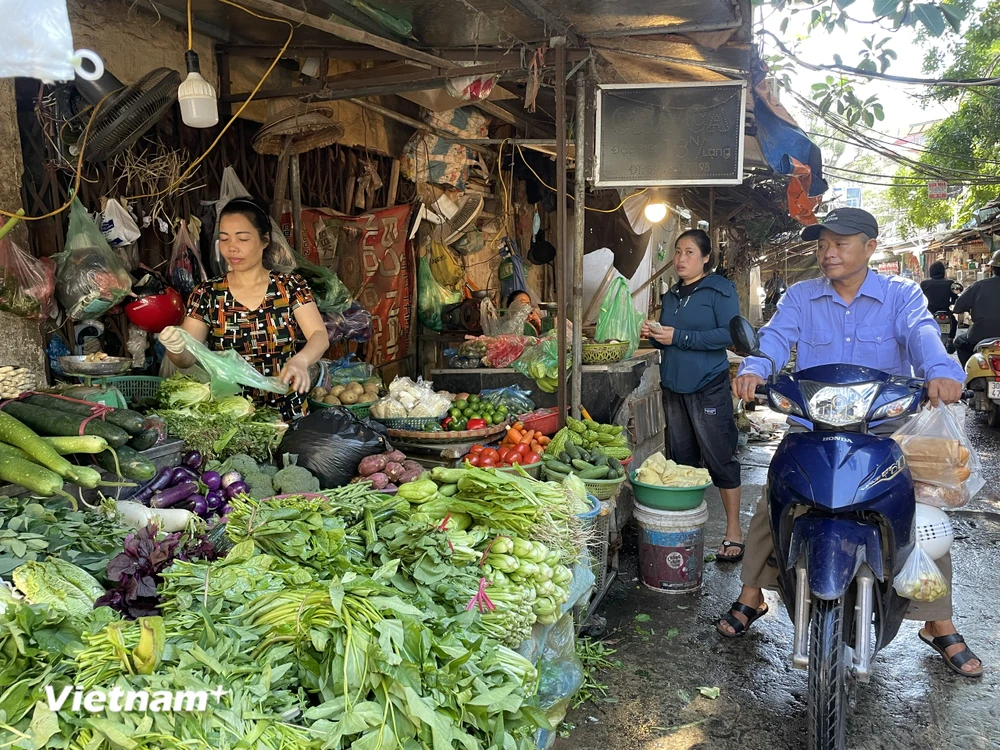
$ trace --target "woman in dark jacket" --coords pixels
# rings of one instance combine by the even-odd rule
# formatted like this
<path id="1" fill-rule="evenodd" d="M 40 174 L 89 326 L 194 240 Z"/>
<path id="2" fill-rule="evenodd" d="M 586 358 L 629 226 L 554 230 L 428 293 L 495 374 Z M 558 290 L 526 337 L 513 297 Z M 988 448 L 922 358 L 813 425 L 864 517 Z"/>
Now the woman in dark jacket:
<path id="1" fill-rule="evenodd" d="M 732 344 L 728 328 L 730 320 L 740 314 L 736 289 L 732 282 L 711 271 L 712 251 L 710 238 L 703 230 L 691 230 L 681 234 L 675 244 L 674 267 L 681 279 L 663 298 L 659 325 L 646 322 L 641 333 L 663 352 L 660 366 L 662 393 L 670 458 L 680 464 L 695 466 L 705 465 L 721 494 L 727 518 L 727 530 L 717 560 L 736 563 L 742 559 L 744 548 L 739 516 L 741 492 L 741 467 L 735 456 L 738 438 L 730 389 L 729 366 L 726 348 Z"/>

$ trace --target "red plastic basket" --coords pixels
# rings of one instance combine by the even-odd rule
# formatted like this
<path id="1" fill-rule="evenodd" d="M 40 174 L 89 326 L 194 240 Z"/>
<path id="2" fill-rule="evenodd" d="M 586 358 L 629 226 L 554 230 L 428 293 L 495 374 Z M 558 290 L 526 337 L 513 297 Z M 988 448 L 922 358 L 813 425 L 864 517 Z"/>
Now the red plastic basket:
<path id="1" fill-rule="evenodd" d="M 547 436 L 553 436 L 558 430 L 558 408 L 543 408 L 531 413 L 517 416 L 517 420 L 523 423 L 526 429 L 538 431 Z"/>

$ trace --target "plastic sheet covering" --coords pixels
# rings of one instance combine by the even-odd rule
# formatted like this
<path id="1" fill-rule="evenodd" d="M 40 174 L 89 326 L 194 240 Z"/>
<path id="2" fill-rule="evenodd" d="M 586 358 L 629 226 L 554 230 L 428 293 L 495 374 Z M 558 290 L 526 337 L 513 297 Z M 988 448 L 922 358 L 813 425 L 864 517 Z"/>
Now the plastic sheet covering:
<path id="1" fill-rule="evenodd" d="M 68 81 L 74 79 L 74 69 L 71 61 L 74 53 L 71 28 L 65 0 L 5 0 L 2 6 L 5 19 L 4 40 L 0 47 L 0 78 L 24 77 L 40 79 L 45 82 Z"/>

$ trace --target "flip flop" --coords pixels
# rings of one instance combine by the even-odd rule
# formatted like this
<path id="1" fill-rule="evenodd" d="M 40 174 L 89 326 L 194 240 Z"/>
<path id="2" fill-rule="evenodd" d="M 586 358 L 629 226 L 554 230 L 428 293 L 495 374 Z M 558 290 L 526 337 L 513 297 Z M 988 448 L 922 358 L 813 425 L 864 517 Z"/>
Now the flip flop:
<path id="1" fill-rule="evenodd" d="M 756 610 L 737 601 L 736 600 L 731 607 L 729 612 L 721 618 L 716 627 L 717 631 L 723 636 L 727 638 L 737 638 L 742 636 L 747 632 L 754 622 L 768 613 L 769 609 L 767 604 L 762 605 L 762 609 Z M 735 632 L 731 634 L 722 629 L 721 624 L 723 620 L 731 626 Z M 746 626 L 732 614 L 734 611 L 744 615 L 747 619 Z"/>
<path id="2" fill-rule="evenodd" d="M 728 540 L 724 540 L 722 546 L 724 551 L 728 550 L 731 548 L 739 548 L 739 554 L 735 555 L 727 555 L 716 553 L 716 563 L 738 563 L 743 559 L 745 550 L 745 543 L 733 542 Z"/>
<path id="3" fill-rule="evenodd" d="M 948 656 L 946 649 L 957 644 L 965 644 L 964 638 L 958 633 L 932 638 L 925 634 L 926 630 L 921 629 L 918 634 L 919 638 L 940 654 L 949 668 L 954 672 L 966 678 L 980 678 L 983 674 L 983 668 L 981 663 L 977 671 L 970 672 L 962 670 L 962 666 L 971 660 L 979 658 L 968 647 L 952 656 Z"/>

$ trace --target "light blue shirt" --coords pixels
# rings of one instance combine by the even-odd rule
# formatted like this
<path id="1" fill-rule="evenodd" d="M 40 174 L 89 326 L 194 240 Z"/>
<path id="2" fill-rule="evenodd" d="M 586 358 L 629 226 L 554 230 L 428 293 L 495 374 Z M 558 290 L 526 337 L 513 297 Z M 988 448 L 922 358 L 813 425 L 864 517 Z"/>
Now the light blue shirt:
<path id="1" fill-rule="evenodd" d="M 891 374 L 925 379 L 944 378 L 965 382 L 965 373 L 960 364 L 948 355 L 941 341 L 939 329 L 928 309 L 926 300 L 919 286 L 913 281 L 895 276 L 885 276 L 870 270 L 855 299 L 849 305 L 840 297 L 826 278 L 808 280 L 791 285 L 778 303 L 775 315 L 760 331 L 761 350 L 773 358 L 780 369 L 788 362 L 792 347 L 797 345 L 796 370 L 827 364 L 851 364 L 876 368 Z M 770 362 L 760 357 L 748 357 L 740 367 L 739 374 L 753 374 L 765 379 L 770 373 Z"/>

